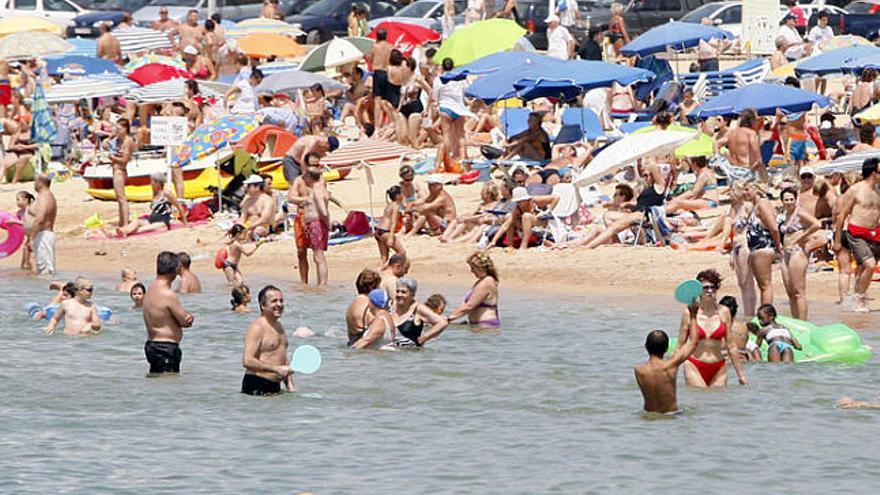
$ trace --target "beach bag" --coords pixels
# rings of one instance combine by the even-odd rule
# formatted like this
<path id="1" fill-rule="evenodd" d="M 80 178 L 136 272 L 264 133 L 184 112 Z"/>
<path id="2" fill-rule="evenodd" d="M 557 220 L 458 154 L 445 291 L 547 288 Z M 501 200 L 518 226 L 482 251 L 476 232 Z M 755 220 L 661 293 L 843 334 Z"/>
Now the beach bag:
<path id="1" fill-rule="evenodd" d="M 196 222 L 209 219 L 212 215 L 211 210 L 205 202 L 195 203 L 189 210 L 187 218 L 188 222 Z"/>
<path id="2" fill-rule="evenodd" d="M 370 229 L 369 217 L 362 211 L 353 210 L 349 212 L 344 221 L 343 224 L 346 234 L 350 236 L 360 235 L 364 235 L 368 233 Z"/>

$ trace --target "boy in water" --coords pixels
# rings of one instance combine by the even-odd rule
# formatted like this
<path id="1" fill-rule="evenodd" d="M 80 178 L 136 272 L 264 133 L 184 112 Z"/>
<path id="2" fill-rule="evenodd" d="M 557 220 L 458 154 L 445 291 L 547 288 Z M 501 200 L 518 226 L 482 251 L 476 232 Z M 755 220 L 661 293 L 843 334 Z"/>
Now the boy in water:
<path id="1" fill-rule="evenodd" d="M 177 291 L 183 294 L 192 293 L 200 293 L 202 292 L 200 280 L 190 269 L 191 263 L 191 259 L 187 252 L 179 252 L 178 255 L 180 262 L 180 283 Z"/>
<path id="2" fill-rule="evenodd" d="M 425 305 L 435 313 L 439 315 L 443 316 L 446 310 L 448 305 L 447 301 L 443 295 L 438 293 L 436 293 L 429 296 L 425 301 Z"/>
<path id="3" fill-rule="evenodd" d="M 96 305 L 89 300 L 93 292 L 94 286 L 88 279 L 79 278 L 74 282 L 75 290 L 75 296 L 60 303 L 57 311 L 44 330 L 46 334 L 50 335 L 54 334 L 55 328 L 62 318 L 65 318 L 64 334 L 71 335 L 89 335 L 98 333 L 101 329 L 101 321 L 98 314 Z"/>
<path id="4" fill-rule="evenodd" d="M 645 344 L 649 357 L 647 362 L 636 366 L 634 370 L 636 379 L 644 398 L 644 411 L 664 414 L 678 411 L 678 407 L 676 395 L 676 383 L 679 366 L 693 353 L 697 343 L 696 314 L 699 306 L 691 305 L 689 309 L 691 315 L 688 341 L 667 359 L 663 357 L 669 346 L 668 334 L 661 330 L 654 330 L 648 334 Z"/>

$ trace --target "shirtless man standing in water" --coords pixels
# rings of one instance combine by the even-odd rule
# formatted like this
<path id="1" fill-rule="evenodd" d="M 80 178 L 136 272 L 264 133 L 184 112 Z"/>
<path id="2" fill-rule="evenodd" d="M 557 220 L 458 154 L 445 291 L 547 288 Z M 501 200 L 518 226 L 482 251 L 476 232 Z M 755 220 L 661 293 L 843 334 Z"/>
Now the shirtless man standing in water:
<path id="1" fill-rule="evenodd" d="M 756 127 L 760 124 L 756 111 L 752 109 L 747 109 L 740 115 L 738 127 L 729 131 L 726 137 L 718 141 L 717 145 L 719 149 L 725 145 L 728 149 L 728 156 L 733 165 L 757 171 L 763 181 L 767 181 L 767 172 L 761 157 L 759 138 Z"/>
<path id="2" fill-rule="evenodd" d="M 157 278 L 150 286 L 143 299 L 143 317 L 147 333 L 147 340 L 144 347 L 144 352 L 149 363 L 151 374 L 171 373 L 179 373 L 182 356 L 179 344 L 183 337 L 182 328 L 192 327 L 193 316 L 182 308 L 178 297 L 171 287 L 180 270 L 180 263 L 178 255 L 164 250 L 157 257 Z"/>
<path id="3" fill-rule="evenodd" d="M 855 286 L 855 312 L 869 312 L 866 302 L 866 294 L 871 282 L 880 252 L 880 191 L 880 169 L 880 158 L 871 158 L 864 161 L 862 168 L 863 180 L 851 186 L 839 200 L 839 210 L 835 218 L 833 251 L 839 253 L 845 242 L 858 264 Z M 843 224 L 848 224 L 845 233 Z"/>
<path id="4" fill-rule="evenodd" d="M 250 395 L 272 395 L 280 393 L 281 384 L 283 381 L 288 391 L 294 391 L 293 372 L 288 363 L 287 351 L 288 343 L 284 328 L 279 321 L 284 311 L 283 292 L 278 288 L 268 284 L 259 292 L 258 299 L 261 312 L 260 317 L 250 323 L 245 334 L 242 363 L 246 371 L 243 378 L 241 392 Z"/>
<path id="5" fill-rule="evenodd" d="M 636 379 L 644 398 L 644 411 L 664 414 L 678 411 L 676 391 L 678 370 L 680 366 L 696 348 L 697 336 L 696 326 L 698 305 L 690 305 L 689 310 L 691 315 L 689 332 L 690 336 L 685 344 L 671 355 L 668 359 L 663 359 L 669 345 L 668 335 L 661 330 L 654 330 L 648 334 L 645 344 L 649 357 L 647 362 L 636 366 L 634 370 Z"/>
<path id="6" fill-rule="evenodd" d="M 65 320 L 64 335 L 89 335 L 98 333 L 101 329 L 101 321 L 98 314 L 96 305 L 89 300 L 93 292 L 93 284 L 88 279 L 78 278 L 74 284 L 75 296 L 60 303 L 58 309 L 44 330 L 46 334 L 50 335 L 54 334 L 55 328 L 63 317 Z"/>

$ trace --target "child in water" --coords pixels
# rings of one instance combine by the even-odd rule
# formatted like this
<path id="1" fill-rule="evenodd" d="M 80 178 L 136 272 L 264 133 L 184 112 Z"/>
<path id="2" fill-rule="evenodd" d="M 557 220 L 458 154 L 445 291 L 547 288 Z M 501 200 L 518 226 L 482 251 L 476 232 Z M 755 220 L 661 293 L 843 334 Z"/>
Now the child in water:
<path id="1" fill-rule="evenodd" d="M 30 206 L 35 201 L 35 197 L 30 192 L 24 191 L 19 191 L 16 195 L 16 206 L 18 209 L 16 216 L 23 225 L 26 213 Z M 27 271 L 33 271 L 34 264 L 33 253 L 31 246 L 30 237 L 26 236 L 21 246 L 22 258 L 20 268 Z"/>
<path id="2" fill-rule="evenodd" d="M 748 340 L 745 349 L 740 351 L 742 359 L 749 361 L 761 361 L 762 359 L 759 348 L 755 342 Z M 757 324 L 753 322 L 747 322 L 746 327 L 749 333 L 753 335 L 757 338 L 761 332 L 761 327 Z"/>
<path id="3" fill-rule="evenodd" d="M 443 317 L 448 305 L 446 298 L 442 294 L 436 293 L 428 297 L 425 302 L 425 305 L 435 313 Z"/>
<path id="4" fill-rule="evenodd" d="M 401 217 L 401 212 L 403 208 L 403 194 L 400 185 L 395 185 L 388 188 L 386 192 L 389 201 L 384 210 L 381 223 L 374 230 L 374 236 L 377 242 L 382 264 L 386 263 L 389 257 L 391 248 L 397 254 L 404 256 L 406 255 L 400 236 L 396 234 Z"/>
<path id="5" fill-rule="evenodd" d="M 228 238 L 226 250 L 227 257 L 222 260 L 223 267 L 223 271 L 227 279 L 228 284 L 234 287 L 240 286 L 244 284 L 243 275 L 238 266 L 242 255 L 251 256 L 264 241 L 259 241 L 254 245 L 246 247 L 241 244 L 245 239 L 245 234 L 246 230 L 244 226 L 236 223 L 227 233 L 226 236 Z"/>
<path id="6" fill-rule="evenodd" d="M 237 313 L 246 313 L 250 312 L 249 303 L 251 300 L 250 291 L 248 285 L 242 285 L 234 287 L 231 292 L 231 299 L 230 301 L 233 311 Z"/>
<path id="7" fill-rule="evenodd" d="M 768 345 L 767 358 L 768 362 L 780 362 L 789 363 L 794 362 L 793 349 L 802 350 L 801 344 L 787 328 L 776 322 L 777 313 L 774 306 L 770 304 L 761 305 L 756 313 L 762 328 L 757 337 L 756 347 L 760 348 L 762 341 L 766 341 Z"/>
<path id="8" fill-rule="evenodd" d="M 130 298 L 133 303 L 133 309 L 141 309 L 143 305 L 143 300 L 145 295 L 146 289 L 143 283 L 137 282 L 131 287 L 130 292 Z"/>
<path id="9" fill-rule="evenodd" d="M 98 314 L 97 306 L 89 300 L 93 296 L 94 286 L 88 279 L 78 278 L 74 283 L 75 293 L 74 297 L 61 302 L 54 315 L 46 326 L 44 332 L 49 335 L 54 334 L 55 328 L 63 317 L 65 321 L 64 334 L 73 335 L 92 335 L 101 331 L 102 324 Z"/>

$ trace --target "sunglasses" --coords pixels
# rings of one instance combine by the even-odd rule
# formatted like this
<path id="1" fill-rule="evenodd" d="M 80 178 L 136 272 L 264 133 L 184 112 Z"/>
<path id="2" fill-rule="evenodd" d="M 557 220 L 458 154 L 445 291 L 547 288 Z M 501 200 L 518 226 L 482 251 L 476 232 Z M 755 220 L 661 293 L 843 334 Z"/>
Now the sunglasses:
<path id="1" fill-rule="evenodd" d="M 815 177 L 815 176 L 811 174 L 807 174 L 805 175 L 800 175 L 801 179 L 814 179 Z"/>
<path id="2" fill-rule="evenodd" d="M 93 287 L 80 287 L 79 289 L 87 292 L 92 293 L 94 289 Z"/>
<path id="3" fill-rule="evenodd" d="M 718 290 L 718 287 L 714 285 L 703 285 L 702 288 L 703 292 L 714 292 Z"/>

